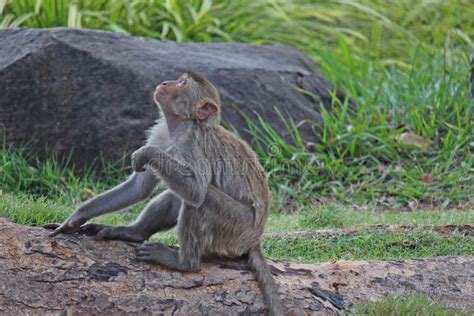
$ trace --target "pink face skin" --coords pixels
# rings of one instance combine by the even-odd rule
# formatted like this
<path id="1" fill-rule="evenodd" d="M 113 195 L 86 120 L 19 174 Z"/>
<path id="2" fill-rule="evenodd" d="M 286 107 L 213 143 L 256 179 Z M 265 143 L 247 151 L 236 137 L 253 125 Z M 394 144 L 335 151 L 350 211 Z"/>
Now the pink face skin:
<path id="1" fill-rule="evenodd" d="M 168 108 L 171 106 L 171 102 L 181 95 L 183 95 L 185 91 L 189 88 L 191 80 L 189 79 L 187 74 L 183 74 L 179 79 L 170 81 L 165 81 L 160 84 L 156 88 L 154 95 L 155 102 L 159 103 L 163 111 L 170 113 L 172 109 Z"/>
<path id="2" fill-rule="evenodd" d="M 164 114 L 168 124 L 168 127 L 173 128 L 180 115 L 186 117 L 190 115 L 199 120 L 206 120 L 211 115 L 217 112 L 219 109 L 214 100 L 207 98 L 203 100 L 199 100 L 191 93 L 195 83 L 185 72 L 179 79 L 170 81 L 165 81 L 158 85 L 155 91 L 154 96 L 155 101 L 159 106 Z M 194 107 L 193 109 L 189 109 L 190 105 Z"/>

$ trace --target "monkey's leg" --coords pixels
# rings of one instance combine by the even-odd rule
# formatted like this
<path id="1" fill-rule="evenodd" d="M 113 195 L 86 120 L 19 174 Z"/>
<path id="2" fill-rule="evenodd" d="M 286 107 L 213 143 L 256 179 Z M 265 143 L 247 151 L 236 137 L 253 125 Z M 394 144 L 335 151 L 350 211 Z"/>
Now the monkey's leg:
<path id="1" fill-rule="evenodd" d="M 81 227 L 80 232 L 90 235 L 99 240 L 114 239 L 119 240 L 140 242 L 146 240 L 152 235 L 157 232 L 169 229 L 176 225 L 182 202 L 180 198 L 175 195 L 172 191 L 167 190 L 156 197 L 149 202 L 135 222 L 128 226 L 121 226 L 115 227 L 107 225 L 97 224 L 86 224 Z"/>
<path id="2" fill-rule="evenodd" d="M 182 207 L 178 225 L 179 252 L 161 243 L 150 243 L 140 246 L 137 250 L 137 259 L 143 261 L 155 263 L 170 269 L 186 272 L 196 271 L 200 270 L 202 243 L 203 238 L 200 232 L 200 215 L 198 209 L 189 205 L 185 204 Z"/>
<path id="3" fill-rule="evenodd" d="M 87 201 L 83 204 L 62 224 L 48 224 L 43 227 L 50 229 L 56 229 L 49 236 L 54 236 L 60 233 L 67 233 L 69 234 L 77 232 L 83 224 L 93 217 L 107 213 L 116 211 L 134 204 L 146 198 L 153 190 L 159 180 L 152 171 L 148 170 L 138 173 L 134 172 L 126 181 L 111 189 Z"/>

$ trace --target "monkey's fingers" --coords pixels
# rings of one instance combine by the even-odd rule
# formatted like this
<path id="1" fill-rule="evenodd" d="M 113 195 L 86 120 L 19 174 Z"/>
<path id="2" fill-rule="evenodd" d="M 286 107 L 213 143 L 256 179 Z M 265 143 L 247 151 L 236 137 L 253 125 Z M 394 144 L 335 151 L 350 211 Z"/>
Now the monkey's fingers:
<path id="1" fill-rule="evenodd" d="M 164 244 L 158 243 L 146 243 L 137 247 L 137 254 L 143 254 L 156 253 L 160 251 L 163 246 L 166 247 Z"/>
<path id="2" fill-rule="evenodd" d="M 142 261 L 150 263 L 156 263 L 161 264 L 159 258 L 156 253 L 141 253 L 137 254 L 137 259 L 138 261 Z"/>
<path id="3" fill-rule="evenodd" d="M 89 223 L 81 226 L 78 231 L 79 234 L 82 234 L 88 236 L 95 236 L 99 234 L 99 233 L 110 226 L 102 224 Z"/>
<path id="4" fill-rule="evenodd" d="M 170 250 L 165 244 L 161 243 L 146 243 L 137 247 L 137 258 L 139 261 L 156 262 L 160 262 L 159 257 L 161 255 L 165 252 L 169 251 Z"/>
<path id="5" fill-rule="evenodd" d="M 64 224 L 61 224 L 59 227 L 55 228 L 55 229 L 51 234 L 50 232 L 49 237 L 54 237 L 61 233 L 68 234 L 72 234 L 76 232 L 78 230 Z"/>
<path id="6" fill-rule="evenodd" d="M 145 163 L 139 162 L 135 161 L 137 160 L 132 160 L 132 169 L 136 172 L 143 172 L 145 171 L 144 164 Z"/>
<path id="7" fill-rule="evenodd" d="M 104 228 L 101 230 L 95 235 L 93 237 L 94 240 L 99 240 L 97 241 L 104 240 L 110 240 L 115 239 L 113 235 L 111 233 L 113 230 L 110 228 Z M 106 226 L 105 224 L 104 226 Z"/>
<path id="8" fill-rule="evenodd" d="M 156 251 L 155 251 L 152 249 L 148 249 L 148 247 L 143 247 L 141 246 L 137 248 L 137 260 L 142 261 L 152 262 L 156 261 Z"/>
<path id="9" fill-rule="evenodd" d="M 137 260 L 140 261 L 151 263 L 156 263 L 156 258 L 153 256 L 137 256 Z"/>
<path id="10" fill-rule="evenodd" d="M 58 234 L 63 232 L 63 229 L 61 225 L 60 227 L 56 228 L 53 232 L 49 234 L 49 237 L 54 237 L 58 235 Z"/>
<path id="11" fill-rule="evenodd" d="M 170 248 L 164 244 L 159 242 L 154 242 L 156 243 L 145 243 L 141 245 L 138 248 L 139 251 L 152 251 L 157 252 L 170 250 Z"/>
<path id="12" fill-rule="evenodd" d="M 149 159 L 143 154 L 144 148 L 140 148 L 132 154 L 131 163 L 132 169 L 136 172 L 141 172 L 145 171 L 144 165 L 147 163 Z"/>
<path id="13" fill-rule="evenodd" d="M 43 228 L 50 230 L 55 230 L 48 235 L 50 237 L 54 237 L 60 233 L 63 233 L 65 229 L 65 228 L 62 224 L 56 223 L 51 223 L 43 225 Z"/>

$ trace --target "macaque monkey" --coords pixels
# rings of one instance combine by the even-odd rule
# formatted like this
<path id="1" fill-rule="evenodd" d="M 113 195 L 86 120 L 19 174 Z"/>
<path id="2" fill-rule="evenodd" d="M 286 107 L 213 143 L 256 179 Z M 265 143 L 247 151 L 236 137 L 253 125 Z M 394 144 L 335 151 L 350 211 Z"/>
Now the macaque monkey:
<path id="1" fill-rule="evenodd" d="M 177 80 L 163 82 L 155 89 L 154 98 L 164 116 L 164 120 L 153 127 L 146 145 L 134 152 L 132 156 L 132 167 L 134 172 L 128 180 L 114 188 L 86 202 L 61 225 L 47 224 L 47 228 L 55 229 L 52 234 L 81 232 L 93 236 L 97 239 L 116 239 L 130 241 L 144 241 L 154 233 L 168 229 L 176 225 L 179 244 L 179 251 L 160 243 L 145 243 L 137 248 L 137 259 L 179 271 L 200 271 L 201 258 L 214 256 L 235 258 L 248 254 L 250 266 L 255 272 L 266 302 L 272 315 L 284 315 L 276 285 L 261 250 L 260 240 L 268 214 L 270 196 L 267 177 L 255 154 L 249 146 L 219 125 L 221 113 L 220 98 L 217 90 L 208 80 L 194 73 L 185 73 Z M 169 189 L 150 201 L 138 219 L 132 225 L 115 227 L 98 224 L 85 224 L 89 219 L 133 204 L 143 199 L 151 193 L 160 178 Z"/>

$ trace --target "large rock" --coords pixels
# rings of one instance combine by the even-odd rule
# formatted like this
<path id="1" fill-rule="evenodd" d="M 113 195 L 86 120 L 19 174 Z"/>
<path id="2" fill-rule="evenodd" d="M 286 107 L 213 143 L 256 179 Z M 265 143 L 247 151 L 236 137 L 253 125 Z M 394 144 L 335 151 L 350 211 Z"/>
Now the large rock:
<path id="1" fill-rule="evenodd" d="M 221 92 L 224 122 L 244 133 L 248 126 L 238 109 L 251 118 L 258 113 L 284 136 L 287 132 L 275 110 L 279 109 L 286 117 L 290 116 L 297 122 L 306 121 L 300 128 L 305 141 L 314 143 L 317 137 L 314 131 L 315 123 L 321 123 L 320 104 L 329 105 L 333 87 L 319 75 L 314 72 L 314 66 L 308 57 L 291 48 L 282 46 L 255 46 L 233 43 L 176 43 L 127 36 L 120 34 L 89 30 L 61 29 L 0 29 L 0 127 L 8 144 L 23 146 L 26 142 L 32 150 L 42 152 L 47 148 L 61 155 L 68 155 L 73 148 L 73 161 L 79 165 L 88 164 L 102 155 L 105 160 L 116 160 L 140 146 L 144 140 L 145 132 L 159 116 L 151 96 L 155 86 L 163 80 L 176 78 L 182 73 L 188 70 L 205 73 Z M 314 95 L 303 94 L 299 89 L 306 89 Z"/>

